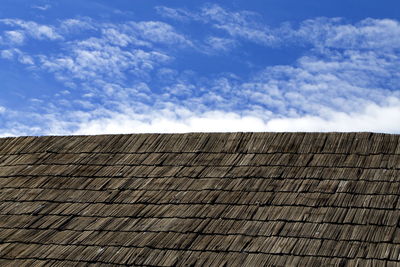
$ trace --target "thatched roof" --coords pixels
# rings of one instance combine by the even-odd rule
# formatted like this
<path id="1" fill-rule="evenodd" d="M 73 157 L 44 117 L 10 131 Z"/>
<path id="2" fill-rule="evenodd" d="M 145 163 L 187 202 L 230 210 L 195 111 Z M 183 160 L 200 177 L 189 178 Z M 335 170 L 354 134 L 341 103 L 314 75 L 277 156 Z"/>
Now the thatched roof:
<path id="1" fill-rule="evenodd" d="M 400 264 L 400 135 L 361 133 L 197 133 L 193 134 L 158 134 L 0 138 L 0 265 L 20 266 L 46 263 L 64 265 L 99 263 L 114 265 L 222 265 L 277 266 L 318 264 L 322 266 L 351 264 L 383 266 Z"/>

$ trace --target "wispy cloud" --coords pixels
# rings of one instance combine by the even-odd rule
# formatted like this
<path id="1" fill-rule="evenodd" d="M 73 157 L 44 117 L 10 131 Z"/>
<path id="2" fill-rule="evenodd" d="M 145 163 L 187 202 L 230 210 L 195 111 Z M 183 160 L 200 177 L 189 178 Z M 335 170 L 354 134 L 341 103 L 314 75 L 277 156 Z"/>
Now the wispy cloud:
<path id="1" fill-rule="evenodd" d="M 18 19 L 0 19 L 0 23 L 2 23 L 11 26 L 16 26 L 20 28 L 23 32 L 24 33 L 36 39 L 42 40 L 45 39 L 55 40 L 56 39 L 60 39 L 61 37 L 56 31 L 54 27 L 46 25 L 42 25 L 32 21 L 26 21 Z"/>
<path id="2" fill-rule="evenodd" d="M 58 26 L 40 25 L 35 22 L 11 19 L 5 19 L 0 21 L 8 25 L 20 28 L 22 32 L 14 31 L 8 31 L 4 34 L 3 43 L 7 41 L 5 37 L 10 36 L 7 40 L 13 37 L 13 42 L 16 46 L 18 41 L 23 42 L 24 36 L 28 36 L 41 40 L 45 38 L 55 41 L 66 39 L 78 32 L 86 32 L 85 38 L 73 39 L 66 42 L 58 42 L 54 44 L 60 48 L 58 53 L 44 53 L 33 55 L 29 58 L 19 49 L 13 48 L 2 51 L 2 57 L 9 59 L 18 57 L 21 62 L 33 64 L 35 58 L 39 62 L 38 69 L 43 69 L 55 74 L 56 79 L 71 87 L 75 87 L 77 82 L 93 82 L 92 88 L 96 83 L 117 82 L 123 80 L 128 76 L 143 78 L 158 65 L 170 61 L 172 57 L 162 50 L 174 49 L 178 47 L 191 46 L 191 42 L 182 35 L 176 32 L 173 27 L 165 23 L 153 21 L 129 22 L 117 24 L 95 22 L 89 19 L 69 19 L 61 21 Z M 161 49 L 152 49 L 157 45 L 166 45 Z"/>
<path id="3" fill-rule="evenodd" d="M 181 34 L 177 33 L 171 25 L 162 22 L 156 21 L 146 21 L 142 22 L 132 22 L 127 25 L 128 27 L 131 26 L 139 35 L 141 37 L 146 40 L 156 43 L 161 43 L 169 45 L 187 45 L 192 46 L 191 41 L 186 38 Z"/>
<path id="4" fill-rule="evenodd" d="M 43 11 L 45 11 L 51 8 L 51 5 L 47 4 L 45 5 L 33 5 L 32 8 L 35 9 Z"/>
<path id="5" fill-rule="evenodd" d="M 277 42 L 276 36 L 273 35 L 267 26 L 257 22 L 257 14 L 250 12 L 246 11 L 236 12 L 231 12 L 226 10 L 219 6 L 214 4 L 215 5 L 209 5 L 203 8 L 201 12 L 201 19 L 207 23 L 211 23 L 213 27 L 226 31 L 230 36 L 246 39 L 258 43 L 271 45 Z"/>
<path id="6" fill-rule="evenodd" d="M 25 37 L 23 33 L 19 31 L 5 31 L 1 43 L 11 46 L 18 46 L 23 44 L 25 39 Z"/>
<path id="7" fill-rule="evenodd" d="M 41 58 L 42 67 L 47 70 L 55 73 L 60 80 L 71 79 L 77 79 L 86 81 L 101 78 L 107 78 L 115 80 L 119 80 L 125 78 L 125 72 L 129 72 L 133 75 L 140 76 L 148 71 L 153 69 L 155 64 L 170 60 L 167 55 L 155 51 L 149 52 L 139 49 L 134 49 L 127 51 L 122 49 L 118 46 L 113 46 L 101 39 L 91 38 L 86 40 L 72 43 L 68 46 L 69 53 L 49 57 L 44 55 Z"/>
<path id="8" fill-rule="evenodd" d="M 66 19 L 61 21 L 58 27 L 57 31 L 61 34 L 66 34 L 66 35 L 75 33 L 83 31 L 92 30 L 96 32 L 97 28 L 94 22 L 89 18 L 85 17 L 86 18 L 76 19 Z"/>
<path id="9" fill-rule="evenodd" d="M 20 49 L 16 48 L 11 48 L 13 49 L 8 49 L 0 50 L 0 57 L 4 59 L 11 60 L 17 59 L 20 63 L 28 65 L 34 65 L 34 59 L 29 55 L 21 51 Z"/>
<path id="10" fill-rule="evenodd" d="M 366 19 L 356 23 L 350 23 L 338 18 L 318 18 L 304 21 L 295 26 L 268 27 L 256 13 L 245 11 L 232 11 L 213 4 L 208 4 L 196 11 L 158 7 L 157 11 L 166 18 L 178 20 L 180 25 L 158 21 L 127 21 L 115 23 L 103 23 L 87 18 L 63 20 L 56 25 L 44 25 L 29 21 L 6 19 L 0 21 L 10 27 L 0 35 L 0 57 L 4 60 L 15 60 L 27 66 L 36 66 L 29 69 L 39 74 L 52 74 L 67 93 L 57 92 L 50 100 L 37 98 L 36 103 L 44 102 L 48 103 L 35 106 L 30 114 L 18 112 L 6 107 L 0 116 L 7 117 L 8 124 L 0 129 L 0 134 L 86 134 L 142 132 L 237 131 L 369 131 L 400 132 L 400 95 L 399 91 L 400 77 L 400 27 L 398 21 L 385 19 Z M 229 53 L 249 41 L 261 46 L 276 47 L 300 46 L 306 51 L 290 64 L 268 66 L 245 75 L 221 71 L 209 76 L 194 71 L 190 63 L 177 67 L 176 61 L 188 56 L 204 56 L 206 61 L 214 55 L 230 57 Z M 194 21 L 208 27 L 204 34 L 196 37 L 182 33 L 180 26 Z M 51 53 L 43 49 L 30 54 L 24 47 L 30 38 L 37 42 L 52 42 L 53 48 Z"/>
<path id="11" fill-rule="evenodd" d="M 216 4 L 206 4 L 199 12 L 190 12 L 184 9 L 174 9 L 160 6 L 156 8 L 160 15 L 165 17 L 183 21 L 187 21 L 192 20 L 208 24 L 217 29 L 224 31 L 231 36 L 242 39 L 251 41 L 262 44 L 272 45 L 277 42 L 276 36 L 271 33 L 270 29 L 266 25 L 259 22 L 259 17 L 256 13 L 247 11 L 241 11 L 237 12 L 229 11 Z"/>
<path id="12" fill-rule="evenodd" d="M 162 17 L 171 18 L 175 20 L 182 21 L 188 21 L 194 19 L 199 19 L 199 16 L 194 13 L 188 11 L 184 9 L 178 8 L 171 8 L 163 6 L 159 6 L 155 7 L 155 9 L 158 13 L 158 14 L 162 16 Z"/>
<path id="13" fill-rule="evenodd" d="M 400 48 L 400 23 L 397 21 L 389 19 L 375 19 L 369 18 L 361 21 L 353 25 L 353 24 L 344 23 L 343 19 L 337 18 L 335 19 L 321 18 L 304 21 L 297 30 L 291 29 L 292 37 L 298 38 L 302 38 L 304 42 L 310 42 L 318 47 L 327 48 L 356 49 L 396 49 Z"/>
<path id="14" fill-rule="evenodd" d="M 215 53 L 222 52 L 226 52 L 232 50 L 237 44 L 238 43 L 234 40 L 229 38 L 223 38 L 214 36 L 210 36 L 205 39 L 205 42 L 204 42 L 206 46 L 204 50 L 206 52 Z"/>
<path id="15" fill-rule="evenodd" d="M 302 43 L 311 44 L 317 47 L 322 48 L 361 49 L 398 49 L 400 46 L 400 23 L 392 19 L 377 19 L 367 18 L 355 24 L 346 23 L 342 18 L 322 18 L 311 19 L 301 22 L 298 27 L 294 27 L 289 24 L 284 24 L 276 28 L 271 28 L 262 21 L 257 13 L 246 11 L 234 11 L 228 10 L 216 4 L 207 4 L 202 8 L 195 12 L 179 8 L 176 9 L 160 6 L 156 8 L 160 15 L 166 18 L 183 21 L 193 21 L 208 24 L 217 29 L 223 30 L 233 37 L 254 42 L 262 45 L 273 46 L 291 43 Z"/>

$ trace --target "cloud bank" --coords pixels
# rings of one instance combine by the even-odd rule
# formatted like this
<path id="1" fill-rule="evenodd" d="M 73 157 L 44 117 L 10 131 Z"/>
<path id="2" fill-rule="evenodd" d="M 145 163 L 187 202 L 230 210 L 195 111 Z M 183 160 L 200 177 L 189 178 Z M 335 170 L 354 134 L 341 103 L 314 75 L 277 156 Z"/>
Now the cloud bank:
<path id="1" fill-rule="evenodd" d="M 87 121 L 79 125 L 78 129 L 70 134 L 82 134 L 86 135 L 97 134 L 127 133 L 173 133 L 196 132 L 229 132 L 233 131 L 248 132 L 260 132 L 264 131 L 285 132 L 306 132 L 361 131 L 396 133 L 400 133 L 398 125 L 400 124 L 400 100 L 396 99 L 392 105 L 382 107 L 374 104 L 368 105 L 361 112 L 351 113 L 328 111 L 323 117 L 306 115 L 306 116 L 294 118 L 277 118 L 266 121 L 259 117 L 253 116 L 244 116 L 231 112 L 223 112 L 219 111 L 207 112 L 201 115 L 195 114 L 191 114 L 188 110 L 186 115 L 177 117 L 176 113 L 171 116 L 165 116 L 154 114 L 145 119 L 139 119 L 140 115 L 136 114 L 124 114 L 118 113 L 108 118 L 104 118 Z"/>

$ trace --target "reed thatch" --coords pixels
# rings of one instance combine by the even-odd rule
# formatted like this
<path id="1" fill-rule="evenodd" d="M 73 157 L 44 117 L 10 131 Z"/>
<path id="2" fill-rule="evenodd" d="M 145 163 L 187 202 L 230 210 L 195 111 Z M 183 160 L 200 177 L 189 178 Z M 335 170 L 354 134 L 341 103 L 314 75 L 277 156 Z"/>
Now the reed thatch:
<path id="1" fill-rule="evenodd" d="M 24 266 L 54 264 L 61 266 L 91 264 L 166 266 L 177 265 L 190 265 L 305 266 L 351 265 L 366 266 L 400 266 L 400 135 L 362 133 L 192 133 L 188 134 L 156 134 L 1 138 L 0 144 L 0 265 Z"/>

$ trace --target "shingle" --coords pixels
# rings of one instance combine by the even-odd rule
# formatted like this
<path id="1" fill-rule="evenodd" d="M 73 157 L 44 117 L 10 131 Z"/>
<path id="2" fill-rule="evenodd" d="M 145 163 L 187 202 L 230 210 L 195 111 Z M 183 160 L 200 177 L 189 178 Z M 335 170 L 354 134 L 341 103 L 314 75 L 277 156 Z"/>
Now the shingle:
<path id="1" fill-rule="evenodd" d="M 86 264 L 189 265 L 299 265 L 377 265 L 395 266 L 399 262 L 400 244 L 398 225 L 400 213 L 400 148 L 399 135 L 359 133 L 188 133 L 184 134 L 149 134 L 0 138 L 0 264 L 21 266 L 48 264 L 57 266 Z"/>

